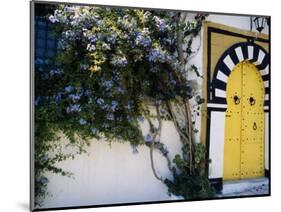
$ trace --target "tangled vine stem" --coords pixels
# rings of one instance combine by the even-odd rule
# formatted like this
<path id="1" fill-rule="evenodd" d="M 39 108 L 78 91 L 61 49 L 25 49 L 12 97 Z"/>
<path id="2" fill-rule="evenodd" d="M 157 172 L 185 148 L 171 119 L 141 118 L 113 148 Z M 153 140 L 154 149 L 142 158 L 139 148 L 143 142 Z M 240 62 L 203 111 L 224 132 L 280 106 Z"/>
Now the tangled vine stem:
<path id="1" fill-rule="evenodd" d="M 169 112 L 171 116 L 175 127 L 177 131 L 180 136 L 180 139 L 183 145 L 189 147 L 189 151 L 185 154 L 188 155 L 188 158 L 185 159 L 190 161 L 188 166 L 190 174 L 192 173 L 193 169 L 193 162 L 190 160 L 193 158 L 191 154 L 193 154 L 192 150 L 194 149 L 192 148 L 190 148 L 192 142 L 190 134 L 189 134 L 192 129 L 188 124 L 192 122 L 186 122 L 187 124 L 187 129 L 188 130 L 184 131 L 181 129 L 177 120 L 176 114 L 173 111 L 172 104 L 169 102 L 167 102 L 167 107 Z M 186 120 L 188 120 L 187 113 L 185 113 L 186 117 Z"/>
<path id="2" fill-rule="evenodd" d="M 167 102 L 167 107 L 169 111 L 169 113 L 170 113 L 173 120 L 174 125 L 178 133 L 182 139 L 183 144 L 187 144 L 189 143 L 189 139 L 187 135 L 184 134 L 180 128 L 180 127 L 177 120 L 176 116 L 173 111 L 172 106 L 173 105 L 169 102 Z"/>
<path id="3" fill-rule="evenodd" d="M 154 149 L 156 149 L 161 153 L 163 157 L 165 157 L 167 161 L 168 169 L 173 173 L 175 173 L 176 169 L 175 171 L 175 167 L 172 166 L 172 163 L 168 155 L 168 151 L 164 144 L 160 142 L 158 142 L 157 145 L 154 145 Z"/>
<path id="4" fill-rule="evenodd" d="M 157 174 L 154 163 L 153 155 L 154 143 L 157 136 L 158 135 L 160 136 L 162 128 L 162 121 L 159 109 L 159 105 L 157 104 L 156 103 L 156 108 L 158 124 L 159 124 L 158 128 L 156 132 L 153 136 L 151 143 L 150 150 L 150 154 L 151 166 L 153 173 L 156 178 L 157 179 L 162 182 L 164 183 L 164 179 L 160 176 Z"/>
<path id="5" fill-rule="evenodd" d="M 188 151 L 189 158 L 189 162 L 190 174 L 194 171 L 193 162 L 193 147 L 194 139 L 192 126 L 191 115 L 189 100 L 188 98 L 185 98 L 183 101 L 185 113 L 186 115 L 186 125 L 187 130 L 186 134 L 189 146 L 189 153 Z M 177 50 L 180 64 L 183 69 L 185 65 L 185 63 L 183 48 L 183 33 L 180 29 L 177 34 Z M 183 21 L 186 19 L 187 15 L 186 13 L 181 13 L 179 19 L 179 21 Z"/>
<path id="6" fill-rule="evenodd" d="M 189 153 L 190 159 L 189 157 L 190 168 L 190 172 L 194 173 L 194 159 L 193 155 L 194 151 L 194 135 L 192 127 L 191 114 L 189 100 L 185 99 L 187 100 L 184 100 L 184 106 L 186 115 L 187 129 L 187 134 L 189 138 Z"/>
<path id="7" fill-rule="evenodd" d="M 182 68 L 183 68 L 185 64 L 184 55 L 183 48 L 182 50 L 183 46 L 182 45 L 184 36 L 182 30 L 178 30 L 177 35 L 177 47 L 179 60 Z M 184 22 L 186 20 L 187 14 L 188 13 L 180 13 L 179 16 L 178 21 L 180 22 Z"/>

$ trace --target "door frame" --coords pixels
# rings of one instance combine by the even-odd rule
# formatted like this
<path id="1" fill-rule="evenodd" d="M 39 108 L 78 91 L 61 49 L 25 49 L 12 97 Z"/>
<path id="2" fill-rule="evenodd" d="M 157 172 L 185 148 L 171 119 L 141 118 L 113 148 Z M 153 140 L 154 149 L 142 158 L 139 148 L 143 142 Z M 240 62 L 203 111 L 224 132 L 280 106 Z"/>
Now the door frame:
<path id="1" fill-rule="evenodd" d="M 248 31 L 234 28 L 219 24 L 209 22 L 205 22 L 203 26 L 204 27 L 203 54 L 203 61 L 204 79 L 202 89 L 202 95 L 207 101 L 202 106 L 201 135 L 201 139 L 206 148 L 206 153 L 205 158 L 211 162 L 205 166 L 205 172 L 208 176 L 210 181 L 215 187 L 217 190 L 221 190 L 223 180 L 222 169 L 216 160 L 212 160 L 212 146 L 216 145 L 212 139 L 212 134 L 214 130 L 211 124 L 212 120 L 215 119 L 218 114 L 224 114 L 226 110 L 226 100 L 223 98 L 218 98 L 215 94 L 215 88 L 220 88 L 221 84 L 216 83 L 219 69 L 223 64 L 223 60 L 228 55 L 232 58 L 236 48 L 240 46 L 243 50 L 249 46 L 253 46 L 253 53 L 260 49 L 266 52 L 266 56 L 267 64 L 270 64 L 270 42 L 270 36 L 263 34 L 256 35 L 258 34 Z M 267 114 L 268 120 L 268 127 L 265 128 L 268 132 L 268 166 L 265 170 L 265 176 L 270 177 L 270 65 L 268 66 L 268 74 L 266 78 L 268 82 L 268 100 L 263 111 Z M 216 47 L 212 45 L 212 37 L 219 34 L 225 40 L 229 39 L 227 42 L 231 44 L 223 50 L 224 51 L 218 59 L 214 59 L 213 52 Z M 250 62 L 256 62 L 257 58 L 256 52 Z M 215 176 L 212 172 L 212 167 L 216 166 L 216 172 Z M 233 60 L 236 65 L 239 61 L 237 58 Z M 221 144 L 218 144 L 218 149 L 221 149 Z M 225 122 L 223 118 L 221 122 Z M 218 134 L 222 132 L 215 132 Z"/>

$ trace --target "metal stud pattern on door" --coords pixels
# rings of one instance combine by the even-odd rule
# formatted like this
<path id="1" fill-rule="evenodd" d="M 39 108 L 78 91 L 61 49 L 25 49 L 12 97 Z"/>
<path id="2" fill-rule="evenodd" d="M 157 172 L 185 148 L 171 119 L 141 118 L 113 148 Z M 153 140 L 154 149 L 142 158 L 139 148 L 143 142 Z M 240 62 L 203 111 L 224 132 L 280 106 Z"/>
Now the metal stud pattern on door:
<path id="1" fill-rule="evenodd" d="M 228 79 L 226 91 L 227 107 L 225 123 L 224 163 L 224 179 L 227 180 L 234 179 L 253 178 L 261 176 L 264 176 L 264 112 L 263 108 L 264 104 L 264 86 L 262 78 L 258 70 L 255 65 L 247 61 L 245 61 L 236 65 L 232 71 Z"/>

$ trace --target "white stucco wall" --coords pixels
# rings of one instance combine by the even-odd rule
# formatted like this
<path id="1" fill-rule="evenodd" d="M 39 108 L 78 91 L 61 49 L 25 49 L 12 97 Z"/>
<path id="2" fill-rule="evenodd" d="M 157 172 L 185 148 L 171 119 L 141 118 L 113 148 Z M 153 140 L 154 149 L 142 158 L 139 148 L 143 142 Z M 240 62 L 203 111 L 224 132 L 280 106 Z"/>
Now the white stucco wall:
<path id="1" fill-rule="evenodd" d="M 180 197 L 170 196 L 167 193 L 167 187 L 155 178 L 152 172 L 150 161 L 149 147 L 143 145 L 137 148 L 138 153 L 133 153 L 133 150 L 128 142 L 123 143 L 113 142 L 109 145 L 106 141 L 102 141 L 92 140 L 87 154 L 77 155 L 75 159 L 61 162 L 58 166 L 74 174 L 73 178 L 69 178 L 50 173 L 46 173 L 49 180 L 48 191 L 51 194 L 44 200 L 44 207 L 63 207 L 85 205 L 114 204 L 115 203 L 141 202 L 180 199 Z M 175 128 L 172 122 L 168 121 L 164 121 L 162 126 L 161 141 L 169 148 L 169 157 L 172 159 L 177 154 L 181 152 L 181 144 Z M 156 149 L 154 152 L 155 164 L 158 174 L 164 178 L 172 178 L 170 171 L 167 168 L 167 161 Z M 142 125 L 144 136 L 148 131 L 148 123 L 144 122 Z M 66 138 L 62 138 L 62 142 L 65 142 Z"/>
<path id="2" fill-rule="evenodd" d="M 248 16 L 239 16 L 225 15 L 210 15 L 207 19 L 212 22 L 223 24 L 233 27 L 241 29 L 250 31 L 250 17 Z M 269 31 L 267 24 L 265 24 L 265 27 L 262 33 L 268 34 L 268 29 Z M 255 27 L 254 23 L 252 29 L 253 32 L 257 32 L 255 28 Z"/>
<path id="3" fill-rule="evenodd" d="M 212 111 L 210 115 L 211 120 L 210 127 L 210 144 L 209 157 L 211 161 L 209 165 L 209 178 L 221 178 L 223 175 L 223 170 L 224 150 L 224 144 L 225 116 L 225 112 Z"/>
<path id="4" fill-rule="evenodd" d="M 68 160 L 58 164 L 61 168 L 74 174 L 74 179 L 47 173 L 49 179 L 48 190 L 51 194 L 45 200 L 44 207 L 60 207 L 86 205 L 107 204 L 130 202 L 156 201 L 167 200 L 177 198 L 168 196 L 167 191 L 167 187 L 154 178 L 151 168 L 149 156 L 149 148 L 145 146 L 138 147 L 138 154 L 133 154 L 132 149 L 128 143 L 111 143 L 111 147 L 103 141 L 97 141 L 93 140 L 88 150 L 88 154 L 79 155 L 73 160 Z M 211 178 L 215 178 L 222 177 L 222 171 L 224 132 L 224 113 L 217 112 L 213 112 L 212 127 L 211 139 L 216 141 L 219 146 L 210 145 L 210 157 L 212 161 L 209 168 Z M 174 127 L 172 122 L 164 121 L 163 128 L 160 141 L 167 145 L 171 159 L 177 154 L 181 152 L 181 146 L 178 135 Z M 210 15 L 207 20 L 247 30 L 250 29 L 249 17 Z M 200 37 L 195 38 L 193 45 L 194 49 L 199 49 L 197 54 L 190 60 L 188 66 L 192 64 L 196 65 L 201 76 L 203 72 L 202 62 L 203 50 L 203 32 Z M 155 150 L 155 158 L 156 168 L 161 176 L 170 178 L 171 174 L 168 170 L 166 164 L 166 160 Z M 196 142 L 200 142 L 201 115 L 193 114 L 193 120 L 196 121 L 195 128 L 199 130 L 195 135 Z M 189 73 L 189 80 L 197 80 L 198 88 L 197 93 L 201 96 L 202 79 L 198 79 L 195 73 Z M 144 132 L 148 129 L 147 123 L 143 125 Z M 269 148 L 266 145 L 265 152 Z M 265 32 L 268 32 L 266 27 Z M 195 101 L 192 101 L 195 106 Z"/>

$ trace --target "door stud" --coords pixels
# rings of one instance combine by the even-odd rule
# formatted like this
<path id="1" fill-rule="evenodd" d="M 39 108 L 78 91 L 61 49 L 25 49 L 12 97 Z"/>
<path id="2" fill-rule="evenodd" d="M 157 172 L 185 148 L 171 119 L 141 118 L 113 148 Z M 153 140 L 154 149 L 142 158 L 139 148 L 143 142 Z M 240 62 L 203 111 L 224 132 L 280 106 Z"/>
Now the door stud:
<path id="1" fill-rule="evenodd" d="M 257 128 L 256 122 L 254 122 L 253 126 L 253 130 L 256 130 Z"/>

